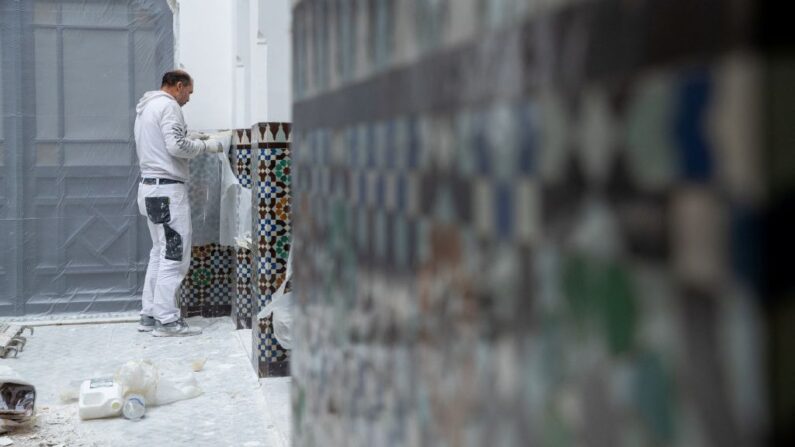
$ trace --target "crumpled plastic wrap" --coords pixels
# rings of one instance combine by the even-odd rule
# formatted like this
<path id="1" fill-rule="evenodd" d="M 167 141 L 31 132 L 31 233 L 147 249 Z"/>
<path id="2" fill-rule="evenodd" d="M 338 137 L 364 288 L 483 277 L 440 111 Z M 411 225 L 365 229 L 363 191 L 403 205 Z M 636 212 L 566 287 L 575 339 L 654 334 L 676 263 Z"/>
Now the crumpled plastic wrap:
<path id="1" fill-rule="evenodd" d="M 117 372 L 114 378 L 123 385 L 125 395 L 130 393 L 139 394 L 145 397 L 147 405 L 157 406 L 197 397 L 203 393 L 196 380 L 194 373 L 191 368 L 179 365 L 173 362 L 162 361 L 157 364 L 149 360 L 127 361 Z"/>
<path id="2" fill-rule="evenodd" d="M 231 167 L 229 157 L 219 157 L 221 164 L 220 231 L 220 244 L 227 246 L 238 246 L 249 249 L 251 240 L 252 202 L 251 189 L 245 188 L 240 184 Z"/>

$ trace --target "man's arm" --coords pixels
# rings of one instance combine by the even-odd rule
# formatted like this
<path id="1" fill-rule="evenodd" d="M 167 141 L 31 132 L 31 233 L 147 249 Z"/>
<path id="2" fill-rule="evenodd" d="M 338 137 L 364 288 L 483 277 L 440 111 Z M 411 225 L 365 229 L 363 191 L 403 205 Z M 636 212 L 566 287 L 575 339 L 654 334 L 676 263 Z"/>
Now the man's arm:
<path id="1" fill-rule="evenodd" d="M 193 140 L 188 138 L 187 133 L 187 127 L 184 122 L 181 111 L 175 103 L 166 107 L 160 123 L 162 135 L 164 136 L 166 149 L 169 154 L 175 157 L 182 158 L 193 158 L 205 152 L 207 147 L 206 141 L 200 140 Z"/>

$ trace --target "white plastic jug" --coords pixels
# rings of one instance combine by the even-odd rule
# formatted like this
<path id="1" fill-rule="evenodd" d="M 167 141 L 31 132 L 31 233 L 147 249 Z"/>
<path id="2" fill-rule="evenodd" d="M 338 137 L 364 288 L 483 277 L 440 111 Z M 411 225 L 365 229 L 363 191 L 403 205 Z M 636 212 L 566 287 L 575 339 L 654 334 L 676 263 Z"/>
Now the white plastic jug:
<path id="1" fill-rule="evenodd" d="M 123 393 L 121 384 L 117 382 L 111 377 L 86 380 L 82 383 L 80 388 L 79 403 L 79 417 L 84 420 L 118 416 L 121 412 L 123 404 Z"/>

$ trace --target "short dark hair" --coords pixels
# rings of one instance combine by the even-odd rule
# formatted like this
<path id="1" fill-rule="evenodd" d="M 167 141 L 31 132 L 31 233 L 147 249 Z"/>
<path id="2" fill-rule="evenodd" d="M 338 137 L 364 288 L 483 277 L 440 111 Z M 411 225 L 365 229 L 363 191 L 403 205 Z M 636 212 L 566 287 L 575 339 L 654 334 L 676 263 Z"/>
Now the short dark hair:
<path id="1" fill-rule="evenodd" d="M 167 72 L 163 75 L 162 80 L 161 87 L 170 86 L 174 86 L 181 82 L 186 86 L 192 85 L 192 79 L 188 73 L 184 71 L 180 70 L 173 70 Z"/>

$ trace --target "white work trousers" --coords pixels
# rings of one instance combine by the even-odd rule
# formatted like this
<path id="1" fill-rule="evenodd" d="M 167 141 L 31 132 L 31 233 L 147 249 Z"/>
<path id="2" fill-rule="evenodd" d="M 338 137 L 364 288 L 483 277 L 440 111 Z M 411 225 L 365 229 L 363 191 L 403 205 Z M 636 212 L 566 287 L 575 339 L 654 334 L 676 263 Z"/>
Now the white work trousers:
<path id="1" fill-rule="evenodd" d="M 138 205 L 140 213 L 146 216 L 149 230 L 153 244 L 146 273 L 142 297 L 142 315 L 152 316 L 163 324 L 172 322 L 180 318 L 180 312 L 177 303 L 176 293 L 189 268 L 191 253 L 191 233 L 190 208 L 186 184 L 157 184 L 151 185 L 140 183 L 138 193 Z"/>

